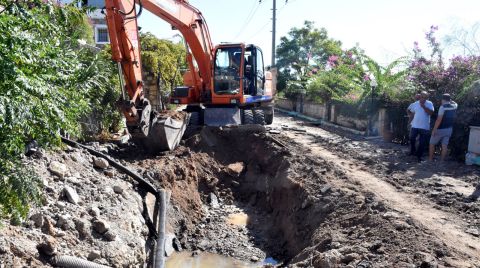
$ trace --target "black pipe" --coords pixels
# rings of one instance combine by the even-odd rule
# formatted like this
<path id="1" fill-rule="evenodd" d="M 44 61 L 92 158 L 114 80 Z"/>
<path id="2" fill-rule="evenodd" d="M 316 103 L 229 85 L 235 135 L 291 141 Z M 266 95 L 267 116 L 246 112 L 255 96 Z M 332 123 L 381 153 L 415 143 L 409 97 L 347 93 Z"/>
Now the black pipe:
<path id="1" fill-rule="evenodd" d="M 133 171 L 132 171 L 114 160 L 107 155 L 106 155 L 74 141 L 68 139 L 64 137 L 61 137 L 62 141 L 67 144 L 75 147 L 79 147 L 83 148 L 87 150 L 93 155 L 104 158 L 114 167 L 118 169 L 126 174 L 130 176 L 136 181 L 139 183 L 140 187 L 144 188 L 144 189 L 153 194 L 157 197 L 159 192 L 152 184 L 146 180 L 140 175 Z"/>
<path id="2" fill-rule="evenodd" d="M 159 192 L 158 205 L 159 209 L 158 218 L 158 234 L 156 251 L 155 258 L 155 268 L 165 268 L 165 229 L 166 221 L 167 201 L 166 192 L 163 188 Z"/>

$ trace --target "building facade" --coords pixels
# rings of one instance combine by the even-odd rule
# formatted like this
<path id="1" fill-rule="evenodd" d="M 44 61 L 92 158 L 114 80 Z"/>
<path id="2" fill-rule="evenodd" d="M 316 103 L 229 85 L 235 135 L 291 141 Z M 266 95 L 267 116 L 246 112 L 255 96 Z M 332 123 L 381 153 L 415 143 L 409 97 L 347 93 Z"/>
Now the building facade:
<path id="1" fill-rule="evenodd" d="M 104 13 L 102 15 L 102 9 L 105 5 L 105 0 L 82 0 L 77 3 L 82 6 L 86 6 L 95 8 L 96 9 L 88 14 L 90 24 L 92 25 L 94 36 L 94 42 L 97 47 L 102 47 L 109 43 L 109 38 L 107 26 Z M 59 2 L 62 4 L 69 4 L 73 2 L 77 2 L 77 0 L 60 0 Z"/>

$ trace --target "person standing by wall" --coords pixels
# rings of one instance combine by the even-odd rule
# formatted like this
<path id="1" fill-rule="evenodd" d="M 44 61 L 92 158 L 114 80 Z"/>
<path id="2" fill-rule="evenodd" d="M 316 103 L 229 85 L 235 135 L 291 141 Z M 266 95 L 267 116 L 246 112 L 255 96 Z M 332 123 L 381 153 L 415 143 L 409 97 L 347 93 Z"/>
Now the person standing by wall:
<path id="1" fill-rule="evenodd" d="M 457 103 L 451 100 L 451 96 L 448 94 L 443 94 L 442 96 L 441 105 L 439 109 L 438 116 L 433 127 L 430 141 L 429 150 L 429 160 L 433 162 L 433 158 L 436 145 L 441 142 L 441 161 L 444 161 L 447 154 L 447 149 L 450 137 L 451 137 L 453 129 L 453 124 L 455 120 L 456 116 L 456 112 L 458 107 Z"/>
<path id="2" fill-rule="evenodd" d="M 430 117 L 434 111 L 434 107 L 432 102 L 428 100 L 428 94 L 425 90 L 420 93 L 420 97 L 419 101 L 412 104 L 407 111 L 409 116 L 413 116 L 412 123 L 411 121 L 412 126 L 410 134 L 410 145 L 411 147 L 410 154 L 417 156 L 418 161 L 420 162 L 427 145 L 429 135 L 430 125 Z M 416 147 L 416 139 L 419 135 L 419 144 L 417 149 Z"/>
<path id="3" fill-rule="evenodd" d="M 413 119 L 413 113 L 409 113 L 409 111 L 413 106 L 416 102 L 417 103 L 420 99 L 421 94 L 419 93 L 418 93 L 414 95 L 415 102 L 412 103 L 408 106 L 407 111 L 408 119 L 409 117 L 408 124 L 408 129 L 410 132 L 411 128 L 411 123 Z"/>

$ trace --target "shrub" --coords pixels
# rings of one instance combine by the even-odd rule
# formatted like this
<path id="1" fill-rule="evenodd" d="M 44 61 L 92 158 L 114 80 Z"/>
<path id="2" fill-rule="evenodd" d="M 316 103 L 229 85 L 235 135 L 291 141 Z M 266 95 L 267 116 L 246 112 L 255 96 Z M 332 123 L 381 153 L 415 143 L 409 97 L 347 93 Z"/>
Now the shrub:
<path id="1" fill-rule="evenodd" d="M 88 49 L 79 47 L 76 39 L 85 36 L 84 28 L 78 26 L 78 22 L 85 22 L 85 15 L 83 11 L 71 6 L 58 7 L 39 0 L 33 1 L 12 1 L 0 0 L 0 4 L 6 7 L 0 17 L 0 182 L 0 217 L 12 217 L 17 220 L 27 215 L 29 204 L 40 200 L 39 180 L 31 170 L 23 165 L 21 159 L 27 141 L 36 140 L 40 146 L 55 146 L 60 144 L 60 130 L 79 135 L 79 118 L 87 114 L 94 108 L 102 106 L 101 97 L 111 88 L 110 81 L 112 70 L 103 58 Z"/>

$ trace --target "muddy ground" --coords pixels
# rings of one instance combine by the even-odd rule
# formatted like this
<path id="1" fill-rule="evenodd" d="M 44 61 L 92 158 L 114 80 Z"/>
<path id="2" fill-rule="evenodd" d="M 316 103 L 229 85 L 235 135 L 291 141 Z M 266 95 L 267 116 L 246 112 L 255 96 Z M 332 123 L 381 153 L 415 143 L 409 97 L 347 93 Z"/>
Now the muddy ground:
<path id="1" fill-rule="evenodd" d="M 480 205 L 474 194 L 479 174 L 479 169 L 452 162 L 443 165 L 418 163 L 406 156 L 406 147 L 342 133 L 279 115 L 267 130 L 256 127 L 204 129 L 184 142 L 176 151 L 147 156 L 140 148 L 110 144 L 100 145 L 108 154 L 145 177 L 157 186 L 171 191 L 167 231 L 174 250 L 187 252 L 187 256 L 210 252 L 239 259 L 243 263 L 224 267 L 257 267 L 265 264 L 264 259 L 276 266 L 307 267 L 480 267 L 479 211 Z M 93 158 L 83 150 L 69 148 L 64 151 L 46 154 L 39 159 L 29 159 L 47 182 L 45 190 L 48 197 L 43 207 L 33 209 L 31 219 L 20 226 L 4 226 L 0 240 L 0 266 L 50 266 L 43 242 L 53 237 L 57 254 L 68 254 L 115 267 L 138 267 L 148 259 L 147 229 L 143 224 L 141 200 L 131 180 L 121 173 L 112 174 L 96 167 Z M 54 160 L 66 164 L 69 174 L 62 178 L 53 174 L 48 168 Z M 69 185 L 78 191 L 82 201 L 73 205 L 63 193 L 63 188 Z M 115 253 L 115 247 L 129 247 L 132 255 Z M 109 223 L 109 231 L 102 233 L 98 223 L 99 219 Z M 115 241 L 139 241 L 121 245 Z M 87 161 L 74 161 L 72 156 L 81 157 Z M 38 212 L 43 213 L 42 222 L 38 222 Z M 140 226 L 124 223 L 128 221 L 138 222 Z M 98 216 L 95 209 L 101 207 Z"/>

